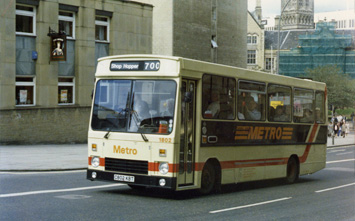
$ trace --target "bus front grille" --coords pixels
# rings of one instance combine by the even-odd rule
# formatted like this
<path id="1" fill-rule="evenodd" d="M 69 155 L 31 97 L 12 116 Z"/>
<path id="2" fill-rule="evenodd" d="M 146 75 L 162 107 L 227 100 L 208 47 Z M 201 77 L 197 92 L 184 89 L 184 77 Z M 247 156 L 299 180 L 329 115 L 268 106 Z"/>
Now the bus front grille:
<path id="1" fill-rule="evenodd" d="M 133 173 L 140 174 L 148 174 L 148 161 L 127 160 L 121 159 L 109 158 L 105 158 L 105 170 L 121 172 Z"/>

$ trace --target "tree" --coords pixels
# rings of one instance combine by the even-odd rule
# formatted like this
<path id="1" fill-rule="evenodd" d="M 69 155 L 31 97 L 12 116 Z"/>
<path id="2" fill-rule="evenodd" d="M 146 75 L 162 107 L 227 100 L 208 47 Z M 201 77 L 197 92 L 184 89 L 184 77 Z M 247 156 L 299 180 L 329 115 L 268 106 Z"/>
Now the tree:
<path id="1" fill-rule="evenodd" d="M 320 66 L 313 69 L 306 69 L 306 73 L 305 77 L 313 79 L 314 81 L 318 81 L 326 83 L 327 87 L 328 103 L 340 108 L 350 107 L 354 107 L 355 101 L 355 79 L 353 79 L 346 74 L 343 74 L 340 68 L 335 65 L 327 65 L 323 66 Z"/>

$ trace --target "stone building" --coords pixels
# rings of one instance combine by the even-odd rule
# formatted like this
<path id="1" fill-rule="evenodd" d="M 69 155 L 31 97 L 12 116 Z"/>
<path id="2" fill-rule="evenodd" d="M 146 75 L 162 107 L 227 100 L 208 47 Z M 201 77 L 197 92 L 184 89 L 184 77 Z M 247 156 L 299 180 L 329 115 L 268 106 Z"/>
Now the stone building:
<path id="1" fill-rule="evenodd" d="M 180 56 L 204 61 L 236 66 L 246 68 L 247 54 L 246 56 L 247 28 L 247 1 L 243 0 L 181 0 L 177 1 L 171 0 L 142 0 L 140 1 L 154 5 L 153 28 L 153 54 Z"/>
<path id="2" fill-rule="evenodd" d="M 352 10 L 347 10 L 335 11 L 325 12 L 315 13 L 315 21 L 316 23 L 320 21 L 332 21 L 336 22 L 336 29 L 339 30 L 354 30 L 355 28 L 355 8 Z"/>
<path id="3" fill-rule="evenodd" d="M 0 17 L 0 74 L 0 143 L 6 144 L 65 143 L 79 143 L 86 142 L 95 69 L 97 58 L 108 55 L 137 53 L 146 54 L 152 54 L 152 5 L 132 1 L 114 0 L 15 0 L 13 1 L 0 1 L 1 12 Z"/>
<path id="4" fill-rule="evenodd" d="M 260 0 L 257 0 L 256 8 L 254 12 L 248 12 L 247 23 L 248 21 L 247 32 L 247 68 L 255 70 L 265 70 L 266 66 L 264 60 L 264 44 L 265 40 L 264 37 L 264 26 L 262 23 L 262 15 L 261 4 Z"/>
<path id="5" fill-rule="evenodd" d="M 284 9 L 281 16 L 281 29 L 283 30 L 306 29 L 310 29 L 314 28 L 314 0 L 282 0 L 281 3 L 281 9 Z"/>

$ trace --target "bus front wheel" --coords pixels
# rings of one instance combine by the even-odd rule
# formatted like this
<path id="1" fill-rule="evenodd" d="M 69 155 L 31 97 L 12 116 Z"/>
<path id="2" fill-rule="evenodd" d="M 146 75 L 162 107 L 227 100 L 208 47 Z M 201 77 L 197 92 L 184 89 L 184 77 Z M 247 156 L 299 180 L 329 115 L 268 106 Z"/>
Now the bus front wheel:
<path id="1" fill-rule="evenodd" d="M 204 194 L 208 194 L 209 193 L 214 189 L 216 181 L 216 172 L 212 164 L 210 163 L 206 163 L 202 171 L 201 182 L 201 186 L 200 193 Z"/>
<path id="2" fill-rule="evenodd" d="M 296 182 L 298 180 L 299 176 L 299 164 L 297 158 L 293 156 L 294 157 L 290 157 L 287 164 L 287 171 L 286 182 L 290 184 Z"/>

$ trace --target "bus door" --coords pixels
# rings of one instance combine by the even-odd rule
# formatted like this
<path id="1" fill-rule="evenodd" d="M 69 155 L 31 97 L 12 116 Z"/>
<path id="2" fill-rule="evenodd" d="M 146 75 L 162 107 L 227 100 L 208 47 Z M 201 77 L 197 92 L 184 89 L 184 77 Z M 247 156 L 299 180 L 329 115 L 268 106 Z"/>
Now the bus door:
<path id="1" fill-rule="evenodd" d="M 179 167 L 178 184 L 180 186 L 193 184 L 194 173 L 195 153 L 195 98 L 196 94 L 195 90 L 196 86 L 196 82 L 195 81 L 183 79 L 182 81 L 181 96 L 181 111 L 180 140 L 179 163 Z"/>

